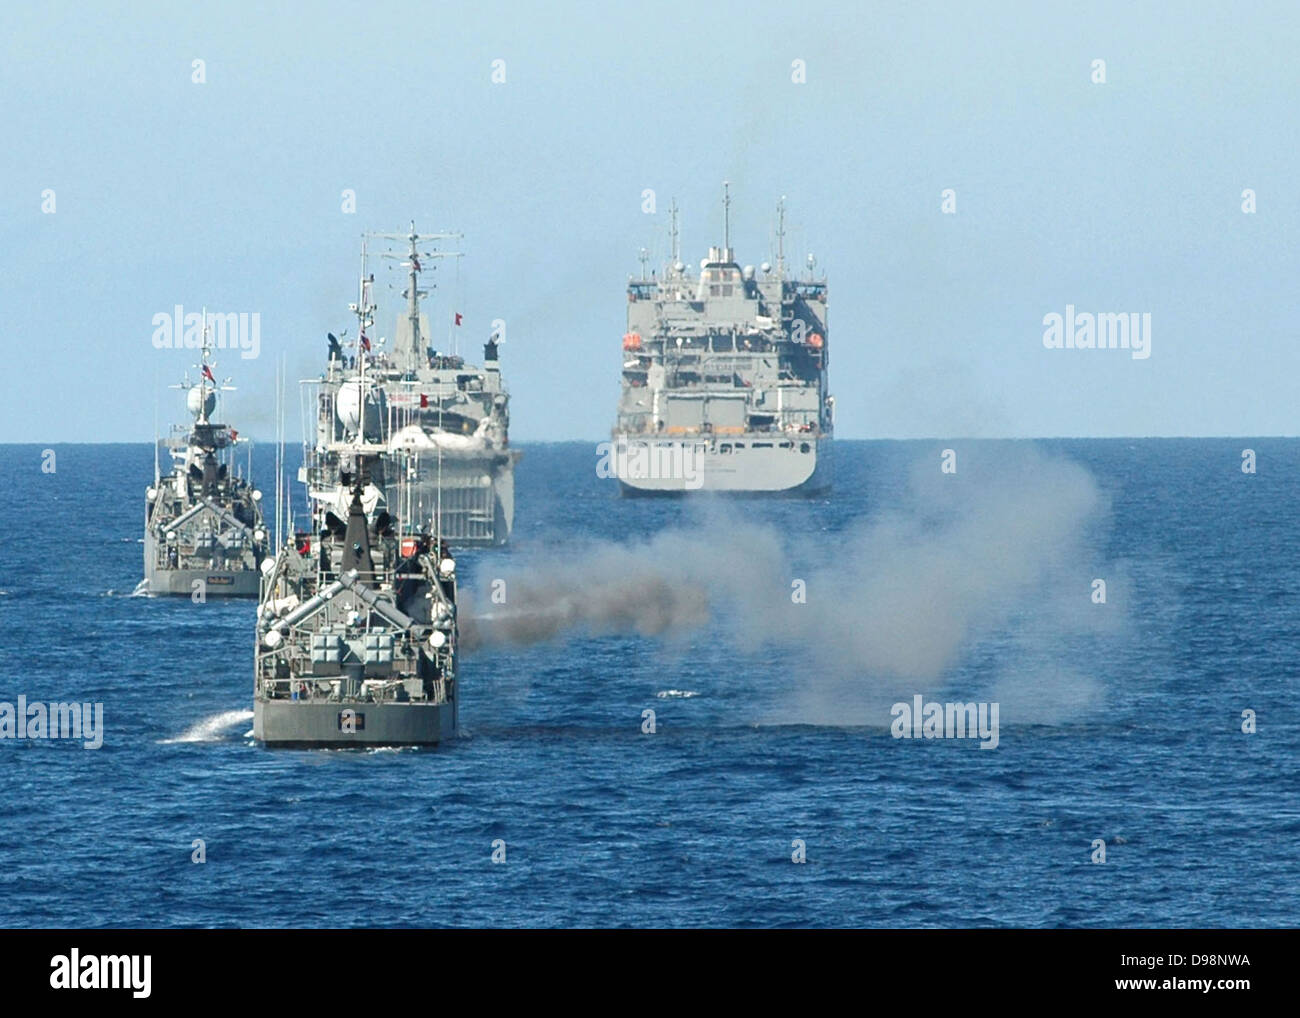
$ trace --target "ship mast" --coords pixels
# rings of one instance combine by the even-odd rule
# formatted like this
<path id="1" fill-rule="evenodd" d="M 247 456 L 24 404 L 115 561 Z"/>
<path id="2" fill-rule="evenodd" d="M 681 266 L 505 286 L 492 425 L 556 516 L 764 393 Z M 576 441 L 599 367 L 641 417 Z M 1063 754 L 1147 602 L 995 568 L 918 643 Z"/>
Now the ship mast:
<path id="1" fill-rule="evenodd" d="M 361 256 L 361 272 L 359 286 L 358 301 L 349 306 L 358 320 L 357 360 L 359 372 L 361 400 L 364 406 L 365 388 L 365 368 L 370 340 L 366 330 L 374 324 L 374 312 L 376 308 L 370 288 L 373 283 L 373 275 L 367 276 L 367 266 L 368 256 L 366 239 L 363 234 Z"/>
<path id="2" fill-rule="evenodd" d="M 409 233 L 405 234 L 389 233 L 369 233 L 369 237 L 394 241 L 407 241 L 409 250 L 403 255 L 385 253 L 382 257 L 405 260 L 400 263 L 408 268 L 408 286 L 403 294 L 408 300 L 407 317 L 410 325 L 406 344 L 395 343 L 393 349 L 394 364 L 404 373 L 412 374 L 427 363 L 420 331 L 420 319 L 419 300 L 429 294 L 419 289 L 419 275 L 423 270 L 421 259 L 461 257 L 463 252 L 419 251 L 419 242 L 462 238 L 463 234 L 451 232 L 419 235 L 412 220 Z"/>
<path id="3" fill-rule="evenodd" d="M 724 220 L 724 240 L 722 261 L 728 263 L 732 261 L 732 255 L 730 247 L 729 230 L 729 210 L 731 202 L 729 194 L 729 181 L 724 180 L 723 184 L 724 192 L 723 202 Z"/>
<path id="4" fill-rule="evenodd" d="M 778 200 L 777 210 L 778 222 L 776 235 L 777 243 L 777 276 L 779 280 L 784 280 L 784 241 L 785 229 L 784 225 L 785 211 L 784 205 L 785 195 Z"/>
<path id="5" fill-rule="evenodd" d="M 671 259 L 670 264 L 676 272 L 676 266 L 680 259 L 679 250 L 678 207 L 674 197 L 671 201 L 670 210 L 670 245 Z"/>
<path id="6" fill-rule="evenodd" d="M 199 381 L 201 393 L 199 411 L 197 415 L 197 424 L 204 425 L 209 423 L 207 408 L 208 380 L 213 379 L 215 389 L 215 380 L 212 376 L 210 361 L 210 348 L 208 340 L 208 320 L 205 306 L 202 313 L 201 353 L 200 376 Z"/>

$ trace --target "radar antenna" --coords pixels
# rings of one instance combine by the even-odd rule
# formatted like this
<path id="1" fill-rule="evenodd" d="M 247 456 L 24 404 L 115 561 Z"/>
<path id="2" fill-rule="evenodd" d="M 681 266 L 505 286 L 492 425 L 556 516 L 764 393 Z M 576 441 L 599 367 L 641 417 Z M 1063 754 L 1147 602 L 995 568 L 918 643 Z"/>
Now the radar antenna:
<path id="1" fill-rule="evenodd" d="M 408 268 L 408 288 L 403 294 L 408 300 L 408 319 L 410 326 L 408 340 L 405 346 L 395 344 L 393 352 L 394 360 L 398 367 L 408 373 L 412 373 L 426 362 L 420 330 L 419 313 L 419 298 L 428 296 L 428 292 L 419 289 L 419 274 L 424 271 L 420 259 L 458 258 L 464 254 L 458 251 L 449 252 L 430 250 L 420 251 L 419 246 L 422 241 L 432 241 L 463 238 L 463 234 L 452 232 L 419 235 L 412 220 L 409 234 L 371 232 L 367 236 L 373 238 L 394 241 L 408 241 L 409 248 L 405 255 L 386 253 L 381 256 L 399 261 Z"/>

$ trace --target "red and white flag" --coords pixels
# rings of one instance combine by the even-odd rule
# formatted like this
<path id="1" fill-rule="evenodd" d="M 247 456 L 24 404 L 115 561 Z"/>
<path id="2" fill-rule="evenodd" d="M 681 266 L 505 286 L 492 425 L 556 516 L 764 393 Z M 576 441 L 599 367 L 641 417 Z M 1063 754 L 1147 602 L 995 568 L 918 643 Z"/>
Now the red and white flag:
<path id="1" fill-rule="evenodd" d="M 459 327 L 462 323 L 462 319 L 463 317 L 461 313 L 455 311 L 454 316 L 454 324 Z"/>
<path id="2" fill-rule="evenodd" d="M 215 384 L 215 379 L 209 365 L 205 363 L 202 366 L 202 375 Z"/>

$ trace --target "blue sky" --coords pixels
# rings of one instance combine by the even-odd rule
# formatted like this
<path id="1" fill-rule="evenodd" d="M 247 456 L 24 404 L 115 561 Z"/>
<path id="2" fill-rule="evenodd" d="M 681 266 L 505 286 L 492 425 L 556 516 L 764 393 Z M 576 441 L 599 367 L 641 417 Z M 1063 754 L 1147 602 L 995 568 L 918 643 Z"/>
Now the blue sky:
<path id="1" fill-rule="evenodd" d="M 627 278 L 642 246 L 665 251 L 669 198 L 681 205 L 683 256 L 691 263 L 721 237 L 720 181 L 732 181 L 733 244 L 742 263 L 768 259 L 775 200 L 787 196 L 790 254 L 813 252 L 830 277 L 831 380 L 842 438 L 1299 434 L 1297 122 L 1299 15 L 1296 4 L 1057 5 L 668 3 L 641 6 L 468 4 L 231 4 L 206 12 L 139 3 L 86 12 L 64 4 L 9 8 L 0 67 L 1 300 L 8 315 L 0 441 L 150 441 L 157 403 L 164 421 L 183 414 L 173 383 L 194 358 L 151 345 L 152 317 L 175 306 L 261 313 L 262 356 L 220 364 L 238 386 L 226 414 L 240 430 L 271 437 L 275 365 L 282 356 L 295 379 L 321 370 L 325 332 L 347 327 L 362 230 L 459 229 L 466 258 L 440 267 L 431 313 L 438 334 L 454 309 L 465 314 L 461 345 L 476 355 L 494 317 L 508 323 L 503 357 L 516 440 L 602 439 L 609 431 L 617 397 Z M 1152 355 L 1043 348 L 1043 315 L 1078 310 L 1152 314 Z M 380 333 L 392 336 L 398 296 L 381 286 Z M 941 213 L 943 189 L 956 190 L 957 214 Z M 343 189 L 357 191 L 357 213 L 341 212 Z M 642 213 L 643 189 L 656 190 L 657 214 Z M 1092 60 L 1106 60 L 1106 84 L 1092 83 Z M 1242 213 L 1243 189 L 1256 191 L 1257 213 Z M 794 59 L 806 61 L 806 84 L 790 80 Z M 55 214 L 41 213 L 43 190 L 55 190 Z M 204 60 L 206 83 L 191 82 L 193 60 Z M 505 84 L 490 81 L 496 59 L 505 60 Z"/>

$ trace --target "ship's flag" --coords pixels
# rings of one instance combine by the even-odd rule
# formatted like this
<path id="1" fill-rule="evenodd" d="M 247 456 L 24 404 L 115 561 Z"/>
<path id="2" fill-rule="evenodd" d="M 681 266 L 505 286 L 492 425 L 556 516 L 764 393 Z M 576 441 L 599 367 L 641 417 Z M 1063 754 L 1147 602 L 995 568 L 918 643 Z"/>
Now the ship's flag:
<path id="1" fill-rule="evenodd" d="M 209 365 L 205 363 L 202 366 L 202 375 L 215 384 L 215 379 L 213 374 Z"/>
<path id="2" fill-rule="evenodd" d="M 237 442 L 238 433 L 235 429 L 231 428 L 230 431 L 230 438 L 232 442 Z"/>
<path id="3" fill-rule="evenodd" d="M 366 352 L 370 352 L 371 346 L 369 339 L 365 335 L 364 333 L 361 333 L 360 338 L 362 349 Z"/>
<path id="4" fill-rule="evenodd" d="M 428 407 L 429 403 L 427 394 L 420 394 L 420 406 L 422 409 Z"/>
<path id="5" fill-rule="evenodd" d="M 412 266 L 416 272 L 422 271 L 421 266 L 419 262 L 417 257 L 413 255 L 412 258 Z"/>
<path id="6" fill-rule="evenodd" d="M 457 311 L 454 315 L 454 324 L 459 327 L 462 323 L 463 315 Z"/>

